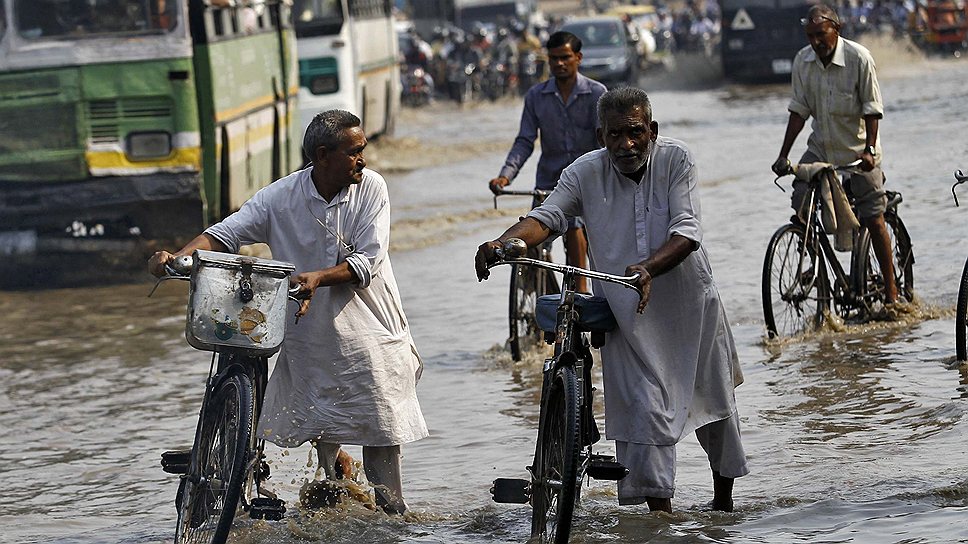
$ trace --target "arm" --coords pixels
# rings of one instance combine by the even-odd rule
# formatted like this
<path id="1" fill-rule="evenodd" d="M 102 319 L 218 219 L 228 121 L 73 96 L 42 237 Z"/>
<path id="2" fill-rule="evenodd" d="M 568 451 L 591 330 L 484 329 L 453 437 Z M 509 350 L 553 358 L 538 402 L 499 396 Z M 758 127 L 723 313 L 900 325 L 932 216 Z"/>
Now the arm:
<path id="1" fill-rule="evenodd" d="M 647 305 L 650 296 L 652 279 L 665 273 L 677 266 L 698 247 L 694 241 L 680 235 L 675 234 L 667 241 L 651 256 L 642 262 L 628 266 L 626 270 L 626 275 L 640 274 L 639 285 L 642 295 L 637 308 L 637 313 L 642 313 Z"/>
<path id="2" fill-rule="evenodd" d="M 535 111 L 533 101 L 533 95 L 529 92 L 525 99 L 525 103 L 520 123 L 519 132 L 499 174 L 488 183 L 492 192 L 497 193 L 502 188 L 508 185 L 517 175 L 523 165 L 533 153 L 534 145 L 538 135 L 538 118 Z"/>
<path id="3" fill-rule="evenodd" d="M 315 271 L 301 273 L 291 280 L 291 284 L 299 286 L 301 292 L 308 292 L 301 301 L 295 317 L 302 317 L 307 313 L 313 296 L 317 288 L 349 283 L 355 283 L 359 280 L 346 260 L 333 267 Z"/>
<path id="4" fill-rule="evenodd" d="M 782 145 L 777 159 L 772 167 L 773 171 L 779 175 L 785 174 L 789 171 L 790 165 L 788 156 L 793 144 L 805 125 L 806 119 L 802 117 L 797 113 L 790 111 L 789 117 Z"/>
<path id="5" fill-rule="evenodd" d="M 876 115 L 865 115 L 864 119 L 866 131 L 866 143 L 865 148 L 859 157 L 862 161 L 861 170 L 870 172 L 876 165 L 874 154 L 868 150 L 875 150 L 876 146 L 880 116 Z"/>
<path id="6" fill-rule="evenodd" d="M 157 277 L 165 276 L 166 272 L 163 266 L 178 256 L 191 255 L 196 249 L 225 252 L 227 251 L 226 246 L 216 238 L 206 233 L 202 233 L 195 238 L 174 254 L 168 252 L 163 250 L 154 253 L 148 262 L 148 272 Z"/>

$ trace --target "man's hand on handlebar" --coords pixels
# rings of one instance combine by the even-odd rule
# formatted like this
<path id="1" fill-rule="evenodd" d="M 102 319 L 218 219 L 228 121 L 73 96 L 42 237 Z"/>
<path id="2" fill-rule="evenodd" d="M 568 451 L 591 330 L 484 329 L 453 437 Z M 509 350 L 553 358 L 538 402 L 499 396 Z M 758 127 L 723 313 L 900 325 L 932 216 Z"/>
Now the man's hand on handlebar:
<path id="1" fill-rule="evenodd" d="M 499 194 L 503 188 L 509 185 L 510 181 L 507 177 L 503 176 L 499 176 L 489 181 L 489 188 L 493 194 Z"/>
<path id="2" fill-rule="evenodd" d="M 788 158 L 782 156 L 778 157 L 771 167 L 772 171 L 778 176 L 783 176 L 788 175 L 793 173 L 793 169 L 791 164 Z"/>
<path id="3" fill-rule="evenodd" d="M 652 276 L 646 267 L 641 264 L 635 264 L 627 267 L 625 273 L 626 276 L 632 276 L 638 273 L 638 277 L 637 285 L 640 291 L 640 300 L 637 307 L 636 312 L 642 314 L 649 300 L 651 291 Z"/>
<path id="4" fill-rule="evenodd" d="M 486 242 L 480 245 L 475 257 L 475 268 L 479 282 L 489 278 L 489 274 L 488 265 L 489 265 L 501 259 L 497 254 L 497 250 L 501 249 L 503 245 L 501 242 L 495 240 Z"/>
<path id="5" fill-rule="evenodd" d="M 290 278 L 290 286 L 294 289 L 298 287 L 298 291 L 291 296 L 301 301 L 298 311 L 295 315 L 297 319 L 303 317 L 308 311 L 313 296 L 320 283 L 321 275 L 321 271 L 316 271 L 312 272 L 304 272 L 298 275 L 294 278 Z"/>
<path id="6" fill-rule="evenodd" d="M 174 259 L 176 255 L 163 250 L 154 253 L 148 260 L 148 272 L 158 278 L 166 276 L 167 272 L 165 269 L 165 265 Z"/>
<path id="7" fill-rule="evenodd" d="M 875 159 L 873 155 L 869 153 L 866 150 L 857 156 L 861 160 L 859 167 L 862 171 L 867 172 L 872 171 L 875 167 Z"/>

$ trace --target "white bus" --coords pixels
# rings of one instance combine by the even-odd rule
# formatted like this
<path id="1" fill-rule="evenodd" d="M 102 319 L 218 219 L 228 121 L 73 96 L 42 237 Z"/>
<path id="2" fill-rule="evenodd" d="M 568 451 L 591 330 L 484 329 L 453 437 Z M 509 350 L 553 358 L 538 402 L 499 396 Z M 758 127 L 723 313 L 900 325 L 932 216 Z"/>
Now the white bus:
<path id="1" fill-rule="evenodd" d="M 398 65 L 398 43 L 391 10 L 391 0 L 294 0 L 293 16 L 297 39 L 297 51 L 299 67 L 299 99 L 300 121 L 304 131 L 316 113 L 330 109 L 342 109 L 352 112 L 361 118 L 367 137 L 392 132 L 400 105 L 400 77 Z"/>

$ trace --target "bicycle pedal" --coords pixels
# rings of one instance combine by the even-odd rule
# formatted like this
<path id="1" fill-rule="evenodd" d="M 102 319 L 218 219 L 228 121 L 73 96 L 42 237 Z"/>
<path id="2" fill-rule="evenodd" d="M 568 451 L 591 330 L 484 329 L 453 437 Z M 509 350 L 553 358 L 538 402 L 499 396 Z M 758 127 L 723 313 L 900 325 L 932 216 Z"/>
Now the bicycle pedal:
<path id="1" fill-rule="evenodd" d="M 629 474 L 629 469 L 620 463 L 616 461 L 614 456 L 598 455 L 592 455 L 587 471 L 587 475 L 597 480 L 612 480 L 616 481 L 622 479 Z"/>
<path id="2" fill-rule="evenodd" d="M 174 474 L 186 474 L 190 463 L 191 449 L 185 450 L 174 450 L 163 452 L 161 456 L 161 464 L 164 472 Z"/>
<path id="3" fill-rule="evenodd" d="M 521 479 L 500 478 L 495 479 L 490 490 L 494 502 L 500 503 L 525 504 L 530 501 L 530 480 Z"/>
<path id="4" fill-rule="evenodd" d="M 273 521 L 277 521 L 283 519 L 286 509 L 284 501 L 280 499 L 274 499 L 266 497 L 253 498 L 250 504 L 249 511 L 250 518 L 255 519 L 263 519 Z"/>

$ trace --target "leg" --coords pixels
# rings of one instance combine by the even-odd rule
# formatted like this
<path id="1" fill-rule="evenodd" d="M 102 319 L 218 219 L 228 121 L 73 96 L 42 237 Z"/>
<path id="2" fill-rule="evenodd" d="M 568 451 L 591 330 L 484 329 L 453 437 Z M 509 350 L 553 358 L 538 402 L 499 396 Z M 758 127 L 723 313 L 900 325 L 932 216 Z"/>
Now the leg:
<path id="1" fill-rule="evenodd" d="M 326 479 L 334 480 L 342 478 L 347 473 L 337 473 L 343 471 L 336 468 L 342 452 L 340 444 L 329 443 L 325 442 L 313 442 L 318 455 L 320 467 L 325 471 Z"/>
<path id="2" fill-rule="evenodd" d="M 565 244 L 566 254 L 566 263 L 569 265 L 583 268 L 587 268 L 587 242 L 583 227 L 577 226 L 568 230 L 566 234 Z M 576 287 L 579 292 L 589 292 L 587 286 L 587 279 L 579 276 L 576 280 Z"/>
<path id="3" fill-rule="evenodd" d="M 640 444 L 616 440 L 616 459 L 630 470 L 629 474 L 618 482 L 619 504 L 624 505 L 647 504 L 651 511 L 672 512 L 671 499 L 674 494 L 674 488 L 676 453 L 675 446 L 660 446 Z"/>
<path id="4" fill-rule="evenodd" d="M 736 411 L 729 418 L 708 424 L 696 430 L 696 435 L 701 445 L 707 454 L 713 474 L 714 497 L 712 505 L 714 510 L 729 512 L 733 511 L 732 491 L 734 479 L 748 474 L 749 470 L 747 466 L 739 428 L 739 417 Z"/>
<path id="5" fill-rule="evenodd" d="M 406 512 L 407 506 L 403 498 L 401 471 L 401 460 L 400 445 L 386 447 L 364 446 L 363 451 L 363 461 L 366 477 L 375 490 L 376 504 L 389 514 L 402 514 Z"/>
<path id="6" fill-rule="evenodd" d="M 883 214 L 877 216 L 861 219 L 864 225 L 870 233 L 872 246 L 881 269 L 885 286 L 885 304 L 891 304 L 897 301 L 898 296 L 894 274 L 893 257 L 893 250 Z"/>

